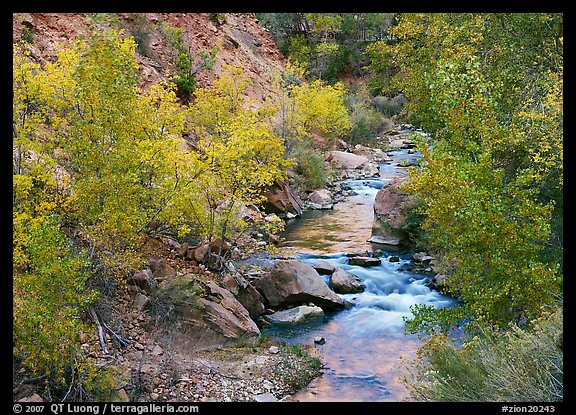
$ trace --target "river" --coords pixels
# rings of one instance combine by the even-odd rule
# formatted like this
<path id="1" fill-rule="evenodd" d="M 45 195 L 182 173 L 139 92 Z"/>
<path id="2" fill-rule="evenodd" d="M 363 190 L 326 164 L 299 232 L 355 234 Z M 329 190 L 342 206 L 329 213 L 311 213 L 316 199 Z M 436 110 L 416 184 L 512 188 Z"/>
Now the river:
<path id="1" fill-rule="evenodd" d="M 311 322 L 290 327 L 274 326 L 262 330 L 266 335 L 287 343 L 314 345 L 324 366 L 324 374 L 315 379 L 304 389 L 293 396 L 301 402 L 320 401 L 372 402 L 409 400 L 409 395 L 401 380 L 403 368 L 402 361 L 411 361 L 422 342 L 416 335 L 405 334 L 404 318 L 411 316 L 410 305 L 424 304 L 442 307 L 454 305 L 453 299 L 427 287 L 426 276 L 402 270 L 402 266 L 410 261 L 412 252 L 402 252 L 394 247 L 368 243 L 374 219 L 373 204 L 377 191 L 395 176 L 406 174 L 406 169 L 397 165 L 397 160 L 417 157 L 404 150 L 394 152 L 394 163 L 380 165 L 380 179 L 348 180 L 341 183 L 343 187 L 353 190 L 352 194 L 328 211 L 305 211 L 302 217 L 289 221 L 283 236 L 285 240 L 280 246 L 283 256 L 293 258 L 311 264 L 317 261 L 328 262 L 361 278 L 367 289 L 362 293 L 340 295 L 354 305 L 346 310 L 329 313 L 324 317 Z M 367 268 L 349 265 L 346 253 L 361 250 L 372 251 L 382 249 L 381 265 Z M 319 335 L 325 339 L 325 344 L 315 344 L 313 340 Z M 389 262 L 392 255 L 399 256 L 399 262 Z"/>

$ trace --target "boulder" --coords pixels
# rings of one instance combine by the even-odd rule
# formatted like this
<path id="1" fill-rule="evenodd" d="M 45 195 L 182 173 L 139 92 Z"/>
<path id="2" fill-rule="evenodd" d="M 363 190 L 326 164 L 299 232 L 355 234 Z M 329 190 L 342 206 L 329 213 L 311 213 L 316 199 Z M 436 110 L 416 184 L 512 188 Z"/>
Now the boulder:
<path id="1" fill-rule="evenodd" d="M 288 183 L 283 182 L 270 187 L 263 195 L 266 199 L 264 203 L 265 213 L 277 213 L 282 214 L 291 213 L 300 216 L 303 210 L 303 203 L 302 201 Z"/>
<path id="2" fill-rule="evenodd" d="M 145 295 L 142 293 L 137 293 L 134 298 L 133 302 L 135 310 L 141 311 L 148 305 L 149 301 L 149 297 Z"/>
<path id="3" fill-rule="evenodd" d="M 325 310 L 344 309 L 344 301 L 333 291 L 328 286 L 323 279 L 313 267 L 298 261 L 292 260 L 285 260 L 278 262 L 263 276 L 254 281 L 254 285 L 263 296 L 270 307 L 274 309 L 311 302 Z"/>
<path id="4" fill-rule="evenodd" d="M 265 320 L 271 323 L 276 324 L 296 324 L 301 322 L 306 319 L 324 316 L 324 313 L 321 307 L 315 306 L 311 306 L 303 305 L 292 308 L 286 310 L 278 311 L 272 314 L 266 315 L 264 317 Z"/>
<path id="5" fill-rule="evenodd" d="M 323 261 L 320 261 L 313 263 L 312 266 L 319 274 L 324 275 L 330 275 L 336 270 L 335 266 L 327 262 Z"/>
<path id="6" fill-rule="evenodd" d="M 223 278 L 223 284 L 238 300 L 248 311 L 252 319 L 255 320 L 265 312 L 264 300 L 262 296 L 254 286 L 242 275 L 238 273 L 233 275 L 228 273 L 226 273 Z"/>
<path id="7" fill-rule="evenodd" d="M 376 243 L 380 243 L 390 245 L 401 245 L 407 240 L 408 234 L 402 229 L 409 223 L 409 209 L 412 204 L 412 200 L 409 194 L 400 189 L 399 186 L 404 182 L 405 178 L 396 178 L 388 183 L 381 189 L 377 192 L 373 206 L 375 219 L 372 228 L 372 236 L 369 241 Z"/>
<path id="8" fill-rule="evenodd" d="M 369 255 L 369 252 L 365 250 L 357 250 L 355 251 L 351 251 L 347 253 L 346 254 L 347 257 L 365 257 Z"/>
<path id="9" fill-rule="evenodd" d="M 149 257 L 148 260 L 149 265 L 153 275 L 153 279 L 160 281 L 168 277 L 172 277 L 176 276 L 176 270 L 172 266 L 168 264 L 164 258 Z"/>
<path id="10" fill-rule="evenodd" d="M 278 400 L 274 395 L 268 392 L 264 393 L 262 393 L 253 395 L 253 398 L 255 402 L 277 402 Z"/>
<path id="11" fill-rule="evenodd" d="M 210 247 L 211 252 L 216 254 L 225 253 L 230 250 L 231 247 L 230 243 L 220 238 L 216 238 L 211 242 Z"/>
<path id="12" fill-rule="evenodd" d="M 313 191 L 308 197 L 309 201 L 313 203 L 322 205 L 325 204 L 332 204 L 333 201 L 331 192 L 327 189 L 323 188 L 324 189 L 318 189 Z"/>
<path id="13" fill-rule="evenodd" d="M 340 294 L 357 293 L 362 292 L 366 289 L 365 285 L 359 277 L 350 273 L 343 269 L 339 268 L 330 276 L 330 282 L 335 292 Z"/>
<path id="14" fill-rule="evenodd" d="M 188 242 L 184 242 L 184 243 L 180 245 L 180 248 L 176 249 L 176 256 L 181 257 L 179 258 L 184 258 L 188 252 Z"/>
<path id="15" fill-rule="evenodd" d="M 29 403 L 35 403 L 44 402 L 44 401 L 41 396 L 36 393 L 33 393 L 33 395 L 19 399 L 18 402 Z M 17 410 L 13 411 L 16 412 L 16 411 Z"/>
<path id="16" fill-rule="evenodd" d="M 330 151 L 327 156 L 326 160 L 331 162 L 341 168 L 348 169 L 359 169 L 364 167 L 369 164 L 369 160 L 366 156 L 361 156 L 351 153 L 340 151 Z"/>
<path id="17" fill-rule="evenodd" d="M 308 208 L 320 210 L 325 209 L 332 209 L 334 204 L 333 205 L 333 200 L 332 193 L 328 189 L 322 188 L 324 189 L 318 189 L 314 191 L 308 195 L 308 200 L 306 204 Z"/>
<path id="18" fill-rule="evenodd" d="M 350 265 L 355 265 L 359 266 L 366 267 L 376 266 L 381 264 L 381 259 L 377 258 L 369 257 L 352 257 L 348 260 Z"/>
<path id="19" fill-rule="evenodd" d="M 176 251 L 176 256 L 183 258 L 187 256 L 189 246 L 187 242 L 182 243 L 180 246 Z"/>
<path id="20" fill-rule="evenodd" d="M 204 317 L 206 323 L 214 330 L 218 332 L 225 338 L 232 340 L 231 344 L 235 344 L 235 340 L 248 337 L 257 338 L 260 333 L 258 328 L 255 323 L 250 317 L 248 311 L 228 291 L 218 287 L 219 292 L 228 293 L 220 297 L 218 296 L 208 299 L 200 299 L 200 303 L 203 305 Z"/>
<path id="21" fill-rule="evenodd" d="M 230 291 L 211 281 L 206 282 L 192 278 L 188 275 L 167 280 L 152 297 L 148 306 L 150 315 L 158 321 L 157 327 L 159 337 L 162 341 L 188 353 L 192 353 L 201 350 L 210 350 L 223 347 L 240 347 L 254 344 L 259 338 L 260 330 L 250 316 L 248 311 L 235 297 Z"/>
<path id="22" fill-rule="evenodd" d="M 149 267 L 145 269 L 137 272 L 127 279 L 128 283 L 136 286 L 150 294 L 155 291 L 157 287 L 157 283 L 154 279 L 152 271 Z"/>
<path id="23" fill-rule="evenodd" d="M 205 244 L 200 245 L 193 250 L 194 253 L 194 258 L 198 263 L 202 263 L 206 261 L 208 258 L 209 246 L 207 243 Z M 189 250 L 189 252 L 192 252 L 192 250 Z"/>
<path id="24" fill-rule="evenodd" d="M 438 273 L 429 279 L 428 284 L 428 286 L 432 289 L 442 292 L 444 291 L 447 278 L 446 274 L 442 274 Z"/>
<path id="25" fill-rule="evenodd" d="M 397 246 L 401 244 L 401 239 L 398 237 L 393 236 L 373 235 L 367 242 L 378 244 Z"/>
<path id="26" fill-rule="evenodd" d="M 422 263 L 426 265 L 430 264 L 430 262 L 435 258 L 433 257 L 428 255 L 424 252 L 416 252 L 418 253 L 414 253 L 412 257 L 413 261 Z"/>

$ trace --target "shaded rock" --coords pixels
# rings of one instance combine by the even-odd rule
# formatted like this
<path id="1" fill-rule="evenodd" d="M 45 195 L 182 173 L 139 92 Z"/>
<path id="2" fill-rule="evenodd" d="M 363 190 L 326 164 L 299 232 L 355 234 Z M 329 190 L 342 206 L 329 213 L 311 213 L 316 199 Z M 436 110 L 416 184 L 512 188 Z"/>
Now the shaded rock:
<path id="1" fill-rule="evenodd" d="M 213 323 L 225 337 L 234 339 L 247 336 L 256 336 L 260 333 L 258 328 L 254 322 L 250 317 L 248 310 L 227 290 L 219 286 L 212 282 L 203 283 L 208 289 L 208 299 L 202 298 L 199 299 L 200 303 L 204 305 L 204 315 L 208 322 Z"/>
<path id="2" fill-rule="evenodd" d="M 260 331 L 255 322 L 251 319 L 248 311 L 234 296 L 230 291 L 217 285 L 213 282 L 205 282 L 197 280 L 193 284 L 200 289 L 202 294 L 184 295 L 187 290 L 191 291 L 191 282 L 181 282 L 170 287 L 163 287 L 168 291 L 165 296 L 174 310 L 172 314 L 172 323 L 163 328 L 163 335 L 178 348 L 190 352 L 198 350 L 208 350 L 223 347 L 236 347 L 251 344 L 258 339 Z"/>
<path id="3" fill-rule="evenodd" d="M 187 242 L 185 242 L 179 246 L 181 247 L 177 249 L 176 252 L 176 256 L 184 258 L 184 256 L 185 258 L 188 251 L 189 246 Z"/>
<path id="4" fill-rule="evenodd" d="M 331 275 L 330 280 L 332 287 L 336 293 L 344 294 L 351 293 L 357 293 L 361 292 L 365 290 L 365 285 L 359 277 L 350 273 L 343 269 L 339 268 Z"/>
<path id="5" fill-rule="evenodd" d="M 319 274 L 324 275 L 330 275 L 336 270 L 335 266 L 327 262 L 323 261 L 319 261 L 311 265 Z"/>
<path id="6" fill-rule="evenodd" d="M 242 275 L 238 273 L 233 275 L 228 273 L 226 273 L 223 278 L 223 284 L 238 300 L 248 311 L 252 319 L 255 320 L 265 312 L 264 299 L 258 290 L 254 287 L 252 283 Z"/>
<path id="7" fill-rule="evenodd" d="M 205 262 L 208 258 L 208 254 L 210 247 L 208 243 L 200 245 L 194 249 L 194 258 L 197 262 L 201 263 Z"/>
<path id="8" fill-rule="evenodd" d="M 301 322 L 306 319 L 316 317 L 320 317 L 324 315 L 322 308 L 315 306 L 308 306 L 302 305 L 290 309 L 279 311 L 269 315 L 265 315 L 264 318 L 267 321 L 274 324 L 296 324 Z"/>
<path id="9" fill-rule="evenodd" d="M 152 293 L 157 287 L 157 283 L 154 279 L 152 271 L 149 267 L 145 269 L 137 272 L 127 279 L 127 282 L 132 285 L 134 285 L 147 292 L 148 293 Z"/>
<path id="10" fill-rule="evenodd" d="M 210 244 L 210 249 L 212 253 L 216 253 L 217 254 L 222 253 L 222 254 L 227 252 L 231 249 L 230 243 L 220 238 L 215 238 Z"/>
<path id="11" fill-rule="evenodd" d="M 186 259 L 197 263 L 195 256 L 195 251 L 196 247 L 189 247 L 185 256 Z"/>
<path id="12" fill-rule="evenodd" d="M 324 309 L 340 309 L 344 308 L 344 302 L 337 294 L 332 291 L 313 267 L 298 261 L 291 260 L 287 261 L 279 261 L 271 268 L 269 272 L 255 281 L 254 284 L 263 296 L 271 308 L 281 308 L 311 302 Z"/>
<path id="13" fill-rule="evenodd" d="M 149 265 L 151 270 L 153 274 L 153 278 L 157 280 L 162 280 L 167 277 L 172 277 L 176 276 L 176 270 L 172 266 L 168 264 L 164 258 L 160 258 L 150 257 L 149 260 Z"/>
<path id="14" fill-rule="evenodd" d="M 263 194 L 266 199 L 264 203 L 265 211 L 267 213 L 278 213 L 282 214 L 291 213 L 300 216 L 303 210 L 303 202 L 289 184 L 285 182 L 274 185 L 265 192 Z"/>
<path id="15" fill-rule="evenodd" d="M 348 260 L 350 265 L 355 265 L 365 267 L 369 267 L 379 265 L 381 264 L 381 259 L 377 258 L 369 257 L 352 257 Z"/>

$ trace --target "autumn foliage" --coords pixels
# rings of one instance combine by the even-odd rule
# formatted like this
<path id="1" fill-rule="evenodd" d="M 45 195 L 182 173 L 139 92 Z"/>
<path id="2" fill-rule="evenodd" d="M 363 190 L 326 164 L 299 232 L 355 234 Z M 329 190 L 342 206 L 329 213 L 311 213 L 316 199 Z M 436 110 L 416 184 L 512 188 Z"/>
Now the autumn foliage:
<path id="1" fill-rule="evenodd" d="M 47 387 L 60 388 L 69 385 L 90 395 L 99 375 L 88 365 L 79 341 L 81 333 L 95 330 L 85 327 L 92 322 L 86 315 L 87 307 L 97 300 L 99 292 L 89 288 L 91 279 L 106 274 L 122 284 L 129 274 L 143 265 L 142 245 L 148 236 L 169 235 L 180 239 L 233 240 L 246 230 L 246 225 L 236 214 L 241 205 L 262 203 L 262 189 L 284 179 L 293 161 L 285 156 L 285 141 L 300 137 L 277 134 L 278 105 L 259 106 L 248 101 L 245 93 L 249 83 L 241 68 L 227 66 L 211 88 L 195 88 L 185 104 L 178 97 L 179 87 L 173 82 L 160 82 L 144 92 L 137 88 L 140 74 L 135 56 L 136 44 L 133 38 L 116 31 L 100 27 L 60 51 L 53 62 L 40 65 L 30 58 L 26 42 L 13 45 L 13 165 L 14 357 L 35 374 L 45 376 Z M 308 107 L 306 115 L 297 117 L 298 134 L 305 134 L 312 122 L 333 129 L 332 122 L 324 119 L 331 114 Z M 322 85 L 316 83 L 307 93 L 296 95 L 311 101 L 324 92 Z M 345 109 L 338 93 L 332 103 L 335 109 Z"/>

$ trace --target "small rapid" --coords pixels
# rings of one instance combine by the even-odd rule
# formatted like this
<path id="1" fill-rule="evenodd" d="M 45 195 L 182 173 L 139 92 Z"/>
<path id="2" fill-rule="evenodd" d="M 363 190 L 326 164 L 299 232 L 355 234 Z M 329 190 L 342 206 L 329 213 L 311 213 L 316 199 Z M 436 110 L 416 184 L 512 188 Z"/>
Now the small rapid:
<path id="1" fill-rule="evenodd" d="M 416 335 L 405 333 L 405 319 L 412 316 L 410 307 L 417 304 L 429 305 L 438 308 L 453 306 L 455 300 L 427 287 L 427 276 L 405 270 L 411 258 L 411 252 L 402 252 L 396 247 L 386 246 L 369 243 L 374 219 L 373 205 L 376 194 L 392 178 L 382 173 L 379 179 L 347 180 L 341 183 L 348 191 L 349 197 L 335 205 L 332 211 L 306 211 L 302 217 L 289 222 L 283 236 L 286 240 L 281 245 L 285 256 L 312 265 L 316 262 L 324 262 L 343 269 L 360 278 L 366 287 L 363 292 L 354 294 L 338 294 L 352 305 L 345 310 L 328 313 L 323 317 L 293 326 L 272 326 L 262 330 L 266 335 L 291 344 L 313 344 L 324 366 L 324 374 L 313 380 L 309 386 L 293 396 L 300 401 L 401 401 L 409 399 L 408 392 L 401 381 L 403 370 L 402 362 L 416 358 L 416 351 L 423 343 Z M 346 253 L 361 250 L 372 252 L 377 249 L 382 249 L 381 264 L 369 267 L 350 265 Z M 325 344 L 315 344 L 313 339 L 319 336 L 325 339 Z M 329 276 L 324 275 L 325 282 L 330 285 Z M 389 261 L 392 255 L 396 256 L 395 262 Z M 408 156 L 404 150 L 399 156 Z"/>

